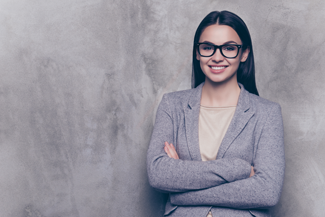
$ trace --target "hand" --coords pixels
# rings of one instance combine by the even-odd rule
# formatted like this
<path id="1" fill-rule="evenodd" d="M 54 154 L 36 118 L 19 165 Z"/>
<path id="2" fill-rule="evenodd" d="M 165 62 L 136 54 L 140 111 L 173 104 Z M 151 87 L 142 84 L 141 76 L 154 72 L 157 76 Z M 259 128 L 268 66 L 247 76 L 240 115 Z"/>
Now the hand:
<path id="1" fill-rule="evenodd" d="M 165 145 L 164 150 L 170 158 L 177 159 L 179 159 L 179 157 L 175 149 L 175 148 L 172 143 L 170 144 L 167 142 L 165 142 Z"/>
<path id="2" fill-rule="evenodd" d="M 255 175 L 254 167 L 252 165 L 251 168 L 251 172 L 249 177 L 251 177 Z"/>

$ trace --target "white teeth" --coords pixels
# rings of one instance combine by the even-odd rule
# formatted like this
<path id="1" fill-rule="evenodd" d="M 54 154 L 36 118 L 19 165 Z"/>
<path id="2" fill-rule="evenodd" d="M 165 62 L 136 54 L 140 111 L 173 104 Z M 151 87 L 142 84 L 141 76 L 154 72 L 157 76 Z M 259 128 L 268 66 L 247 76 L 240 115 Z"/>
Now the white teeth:
<path id="1" fill-rule="evenodd" d="M 215 70 L 220 70 L 225 68 L 227 67 L 223 66 L 221 67 L 210 67 Z"/>

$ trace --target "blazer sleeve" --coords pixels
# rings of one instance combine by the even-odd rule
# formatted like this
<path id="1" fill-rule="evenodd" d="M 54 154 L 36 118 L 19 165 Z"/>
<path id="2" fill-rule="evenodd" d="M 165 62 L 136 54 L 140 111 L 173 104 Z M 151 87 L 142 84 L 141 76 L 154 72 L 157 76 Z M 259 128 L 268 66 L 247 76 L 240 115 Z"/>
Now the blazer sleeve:
<path id="1" fill-rule="evenodd" d="M 249 177 L 251 167 L 249 163 L 239 158 L 229 159 L 223 159 L 212 161 L 203 162 L 203 161 L 178 160 L 168 157 L 164 150 L 164 144 L 166 141 L 170 143 L 174 140 L 174 123 L 173 116 L 170 111 L 168 100 L 167 96 L 165 94 L 157 110 L 156 119 L 152 135 L 147 154 L 147 170 L 149 182 L 152 187 L 165 192 L 185 192 L 191 190 L 195 190 L 208 188 L 237 180 L 240 180 Z"/>
<path id="2" fill-rule="evenodd" d="M 282 117 L 281 113 L 281 109 L 279 105 L 273 107 L 263 128 L 258 145 L 254 162 L 255 175 L 249 178 L 244 179 L 205 189 L 195 191 L 191 191 L 183 193 L 174 193 L 170 194 L 171 203 L 175 205 L 205 205 L 218 206 L 241 209 L 267 208 L 275 205 L 279 200 L 283 183 L 285 164 Z"/>

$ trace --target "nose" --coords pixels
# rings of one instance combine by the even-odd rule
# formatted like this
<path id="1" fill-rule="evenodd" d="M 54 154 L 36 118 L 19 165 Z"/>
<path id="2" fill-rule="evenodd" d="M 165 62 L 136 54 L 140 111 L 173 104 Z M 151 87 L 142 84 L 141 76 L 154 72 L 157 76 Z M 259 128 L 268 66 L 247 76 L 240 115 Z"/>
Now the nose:
<path id="1" fill-rule="evenodd" d="M 212 55 L 212 60 L 216 62 L 222 62 L 225 58 L 221 53 L 220 48 L 216 49 L 216 50 L 213 56 Z"/>

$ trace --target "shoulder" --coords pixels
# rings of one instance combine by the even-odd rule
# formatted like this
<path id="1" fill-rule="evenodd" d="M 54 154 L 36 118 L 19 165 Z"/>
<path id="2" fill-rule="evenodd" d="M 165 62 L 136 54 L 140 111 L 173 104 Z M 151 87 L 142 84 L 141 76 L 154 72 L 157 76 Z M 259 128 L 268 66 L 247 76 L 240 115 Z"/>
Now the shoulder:
<path id="1" fill-rule="evenodd" d="M 158 112 L 163 111 L 167 113 L 172 117 L 174 117 L 179 116 L 179 115 L 184 113 L 186 107 L 187 108 L 189 103 L 189 99 L 193 98 L 193 93 L 195 93 L 195 89 L 187 89 L 189 90 L 185 90 L 167 93 L 164 94 L 160 103 L 158 107 Z"/>
<path id="2" fill-rule="evenodd" d="M 195 89 L 186 89 L 188 90 L 184 90 L 172 92 L 164 94 L 163 99 L 162 97 L 162 102 L 164 101 L 170 105 L 170 106 L 175 107 L 182 107 L 187 106 L 189 100 L 192 94 L 194 93 Z"/>
<path id="3" fill-rule="evenodd" d="M 254 94 L 248 93 L 250 97 L 250 102 L 255 106 L 259 108 L 267 109 L 270 108 L 279 107 L 281 106 L 277 103 L 266 99 L 261 97 Z"/>
<path id="4" fill-rule="evenodd" d="M 277 114 L 281 115 L 281 106 L 277 103 L 266 99 L 261 97 L 254 94 L 248 93 L 249 95 L 251 106 L 254 108 L 256 112 L 260 114 L 264 114 L 268 116 L 268 114 L 273 113 L 279 113 Z"/>

